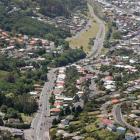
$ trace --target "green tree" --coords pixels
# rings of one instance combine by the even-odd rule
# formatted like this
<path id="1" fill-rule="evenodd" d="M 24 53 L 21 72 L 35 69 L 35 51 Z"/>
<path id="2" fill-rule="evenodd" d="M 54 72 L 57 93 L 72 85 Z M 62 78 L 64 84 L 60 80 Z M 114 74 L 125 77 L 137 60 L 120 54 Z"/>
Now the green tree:
<path id="1" fill-rule="evenodd" d="M 117 31 L 113 33 L 113 39 L 121 39 L 121 32 Z"/>
<path id="2" fill-rule="evenodd" d="M 56 95 L 52 94 L 49 100 L 49 102 L 53 105 L 55 101 L 55 96 Z"/>
<path id="3" fill-rule="evenodd" d="M 3 126 L 4 124 L 2 117 L 0 117 L 0 126 Z"/>
<path id="4" fill-rule="evenodd" d="M 0 109 L 2 111 L 0 112 L 7 113 L 7 106 L 6 105 L 2 105 Z"/>

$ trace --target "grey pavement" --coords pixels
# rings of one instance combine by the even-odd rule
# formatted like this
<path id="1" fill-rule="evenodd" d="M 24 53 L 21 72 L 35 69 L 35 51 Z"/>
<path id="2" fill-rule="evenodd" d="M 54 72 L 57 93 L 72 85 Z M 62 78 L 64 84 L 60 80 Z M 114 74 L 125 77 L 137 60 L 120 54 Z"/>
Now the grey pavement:
<path id="1" fill-rule="evenodd" d="M 88 3 L 88 7 L 91 15 L 96 21 L 99 25 L 99 30 L 94 41 L 94 46 L 93 44 L 91 52 L 88 57 L 94 57 L 94 58 L 98 57 L 101 52 L 101 50 L 102 50 L 105 37 L 105 25 L 104 21 L 103 21 L 95 15 L 93 7 Z M 93 3 L 93 1 L 90 1 L 90 3 Z"/>
<path id="2" fill-rule="evenodd" d="M 39 109 L 35 117 L 32 122 L 31 127 L 31 129 L 30 130 L 26 130 L 24 131 L 25 139 L 30 140 L 50 140 L 49 133 L 49 129 L 51 126 L 50 112 L 50 108 L 49 101 L 50 93 L 53 89 L 56 78 L 55 71 L 57 69 L 53 69 L 49 71 L 48 76 L 48 82 L 45 82 L 44 86 L 40 95 L 39 105 Z"/>
<path id="3" fill-rule="evenodd" d="M 131 125 L 127 122 L 126 121 L 123 116 L 121 109 L 121 104 L 118 104 L 114 106 L 112 110 L 112 113 L 115 121 L 119 124 L 123 126 L 125 126 L 135 132 L 140 133 L 140 128 L 136 127 L 135 127 Z"/>

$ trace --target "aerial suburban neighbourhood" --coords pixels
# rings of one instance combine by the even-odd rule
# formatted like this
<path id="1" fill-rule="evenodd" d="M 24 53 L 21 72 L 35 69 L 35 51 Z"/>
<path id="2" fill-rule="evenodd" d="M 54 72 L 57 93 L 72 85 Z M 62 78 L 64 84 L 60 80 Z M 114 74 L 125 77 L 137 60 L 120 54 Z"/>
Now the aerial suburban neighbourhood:
<path id="1" fill-rule="evenodd" d="M 0 0 L 0 140 L 140 140 L 140 0 Z"/>

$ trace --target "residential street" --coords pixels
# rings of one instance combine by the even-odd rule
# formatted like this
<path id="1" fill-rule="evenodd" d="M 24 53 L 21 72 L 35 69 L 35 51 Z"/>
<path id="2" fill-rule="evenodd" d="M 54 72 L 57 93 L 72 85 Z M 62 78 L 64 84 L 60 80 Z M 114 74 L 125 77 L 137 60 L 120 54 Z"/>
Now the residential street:
<path id="1" fill-rule="evenodd" d="M 121 111 L 121 105 L 115 105 L 113 108 L 112 113 L 115 121 L 120 124 L 120 125 L 125 126 L 125 123 L 123 121 Z"/>
<path id="2" fill-rule="evenodd" d="M 140 133 L 140 128 L 132 126 L 133 125 L 128 124 L 125 120 L 121 111 L 121 104 L 118 104 L 114 106 L 112 112 L 114 118 L 117 123 L 123 126 L 125 126 L 130 129 L 134 131 L 135 132 L 136 132 Z"/>

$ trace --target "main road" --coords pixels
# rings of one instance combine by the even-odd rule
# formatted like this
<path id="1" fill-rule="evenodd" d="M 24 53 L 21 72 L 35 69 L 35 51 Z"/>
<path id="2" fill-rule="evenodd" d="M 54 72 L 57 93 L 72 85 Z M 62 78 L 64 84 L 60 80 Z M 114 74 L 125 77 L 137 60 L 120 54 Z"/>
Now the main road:
<path id="1" fill-rule="evenodd" d="M 94 57 L 94 58 L 98 57 L 101 52 L 101 50 L 102 50 L 105 37 L 105 22 L 103 21 L 97 16 L 96 15 L 94 12 L 94 10 L 92 6 L 90 5 L 95 2 L 93 0 L 89 0 L 88 6 L 90 13 L 90 14 L 95 20 L 99 25 L 99 30 L 94 41 L 94 44 L 91 49 L 91 52 L 88 57 Z"/>
<path id="2" fill-rule="evenodd" d="M 53 89 L 56 78 L 56 74 L 55 73 L 56 69 L 53 69 L 48 72 L 48 80 L 49 81 L 45 82 L 44 86 L 40 95 L 39 105 L 39 109 L 36 115 L 33 120 L 31 125 L 31 129 L 27 130 L 24 131 L 25 139 L 30 140 L 50 140 L 49 133 L 49 129 L 51 126 L 50 112 L 50 108 L 49 101 L 50 93 Z"/>
<path id="3" fill-rule="evenodd" d="M 49 100 L 50 93 L 53 89 L 56 78 L 55 71 L 57 70 L 55 69 L 51 70 L 50 70 L 48 74 L 48 82 L 45 83 L 40 96 L 39 105 L 39 109 L 35 117 L 32 122 L 31 127 L 31 129 L 27 130 L 24 131 L 25 139 L 28 140 L 50 140 L 49 133 L 49 129 L 51 125 L 50 115 L 50 111 Z M 87 57 L 95 57 L 99 56 L 100 53 L 102 48 L 103 48 L 103 44 L 105 36 L 105 23 L 95 15 L 93 8 L 90 4 L 88 4 L 89 10 L 91 14 L 99 25 L 99 30 L 96 36 L 96 38 L 94 42 L 94 45 L 91 50 L 91 54 Z"/>

